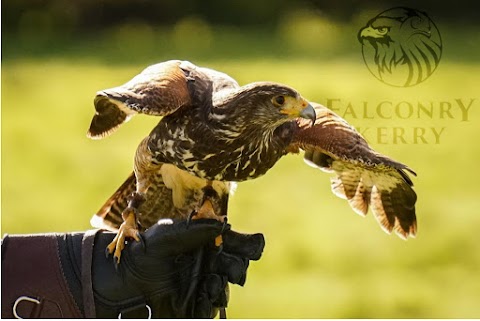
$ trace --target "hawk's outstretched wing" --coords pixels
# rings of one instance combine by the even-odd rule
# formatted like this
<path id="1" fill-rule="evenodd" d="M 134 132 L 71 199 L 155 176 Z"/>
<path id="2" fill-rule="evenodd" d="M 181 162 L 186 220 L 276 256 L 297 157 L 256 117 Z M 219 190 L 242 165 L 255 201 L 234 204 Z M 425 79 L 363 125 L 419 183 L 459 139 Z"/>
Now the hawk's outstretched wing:
<path id="1" fill-rule="evenodd" d="M 181 107 L 190 103 L 190 96 L 187 85 L 187 75 L 184 70 L 193 67 L 190 63 L 177 60 L 173 60 L 153 65 L 147 68 L 128 82 L 121 86 L 108 89 L 97 92 L 94 102 L 96 111 L 87 134 L 91 138 L 97 139 L 102 138 L 110 134 L 119 126 L 130 119 L 134 114 L 139 113 L 160 116 L 164 116 L 172 113 Z"/>
<path id="2" fill-rule="evenodd" d="M 317 116 L 314 126 L 302 119 L 297 120 L 300 128 L 296 134 L 291 145 L 291 151 L 297 152 L 299 148 L 305 151 L 305 159 L 307 163 L 322 170 L 337 174 L 331 180 L 333 192 L 338 196 L 347 200 L 354 211 L 362 215 L 366 215 L 369 207 L 384 230 L 389 233 L 394 230 L 401 238 L 414 237 L 417 229 L 415 212 L 416 194 L 412 188 L 413 184 L 405 171 L 415 174 L 410 168 L 372 150 L 362 136 L 342 118 L 327 108 L 319 104 L 312 103 L 315 109 Z"/>

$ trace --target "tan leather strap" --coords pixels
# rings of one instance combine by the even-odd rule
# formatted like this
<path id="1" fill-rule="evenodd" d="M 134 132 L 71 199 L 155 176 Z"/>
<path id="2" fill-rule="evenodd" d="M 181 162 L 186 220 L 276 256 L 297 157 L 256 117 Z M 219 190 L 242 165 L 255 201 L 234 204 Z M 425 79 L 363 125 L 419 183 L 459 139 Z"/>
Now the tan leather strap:
<path id="1" fill-rule="evenodd" d="M 85 318 L 91 319 L 96 317 L 95 305 L 93 292 L 92 275 L 92 255 L 95 237 L 96 233 L 100 230 L 96 229 L 97 230 L 90 230 L 86 231 L 83 237 L 82 242 L 82 249 L 81 278 L 82 286 L 83 302 Z"/>

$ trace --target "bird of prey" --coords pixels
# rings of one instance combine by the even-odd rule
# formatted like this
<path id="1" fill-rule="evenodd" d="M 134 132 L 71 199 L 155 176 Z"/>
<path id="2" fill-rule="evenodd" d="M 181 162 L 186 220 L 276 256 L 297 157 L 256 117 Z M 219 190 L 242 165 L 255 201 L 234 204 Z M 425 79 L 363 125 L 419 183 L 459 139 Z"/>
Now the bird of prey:
<path id="1" fill-rule="evenodd" d="M 222 217 L 227 215 L 228 197 L 236 183 L 264 175 L 283 155 L 305 151 L 305 160 L 311 165 L 335 174 L 332 180 L 332 189 L 336 195 L 345 198 L 356 212 L 365 215 L 370 207 L 384 230 L 388 232 L 394 231 L 402 237 L 416 236 L 415 193 L 406 171 L 416 174 L 406 166 L 372 150 L 358 132 L 340 117 L 322 105 L 308 102 L 296 90 L 284 85 L 268 82 L 257 82 L 241 86 L 226 74 L 210 69 L 196 66 L 187 61 L 172 60 L 151 66 L 122 86 L 97 92 L 94 103 L 96 111 L 87 135 L 93 139 L 105 137 L 137 113 L 164 116 L 138 147 L 134 159 L 134 171 L 94 216 L 91 221 L 93 225 L 118 231 L 117 238 L 106 248 L 119 261 L 126 237 L 139 238 L 138 231 L 149 227 L 160 218 L 188 218 L 192 213 L 201 217 Z"/>
<path id="2" fill-rule="evenodd" d="M 368 22 L 366 26 L 359 31 L 358 38 L 362 46 L 363 54 L 367 66 L 375 77 L 389 84 L 399 86 L 410 86 L 418 84 L 428 78 L 434 71 L 439 64 L 442 48 L 440 35 L 434 23 L 425 13 L 412 9 L 399 7 L 384 11 Z"/>

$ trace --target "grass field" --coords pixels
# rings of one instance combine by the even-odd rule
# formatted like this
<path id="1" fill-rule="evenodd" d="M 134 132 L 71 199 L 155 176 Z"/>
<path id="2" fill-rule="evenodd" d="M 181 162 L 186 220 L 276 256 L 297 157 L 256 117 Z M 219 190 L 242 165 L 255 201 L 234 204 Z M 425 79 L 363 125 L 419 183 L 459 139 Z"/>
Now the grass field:
<path id="1" fill-rule="evenodd" d="M 230 222 L 239 231 L 265 233 L 267 244 L 262 261 L 251 263 L 246 288 L 232 287 L 229 318 L 480 318 L 480 241 L 478 229 L 480 225 L 480 197 L 478 161 L 480 157 L 480 103 L 478 78 L 480 63 L 444 59 L 435 74 L 423 84 L 410 88 L 395 88 L 384 85 L 369 74 L 360 59 L 331 59 L 323 61 L 313 59 L 257 59 L 194 61 L 229 73 L 242 84 L 259 80 L 272 80 L 296 87 L 306 98 L 326 104 L 328 99 L 341 99 L 337 106 L 342 116 L 349 102 L 357 113 L 344 115 L 353 125 L 372 129 L 364 132 L 374 148 L 414 168 L 418 174 L 414 181 L 417 194 L 418 237 L 406 242 L 382 232 L 371 213 L 365 218 L 356 215 L 344 200 L 339 199 L 330 192 L 328 175 L 305 165 L 300 156 L 287 156 L 264 177 L 240 184 L 230 206 Z M 122 84 L 143 68 L 146 64 L 122 65 L 107 65 L 94 60 L 11 59 L 2 65 L 2 233 L 62 232 L 88 229 L 90 217 L 131 172 L 135 147 L 159 119 L 138 116 L 112 136 L 102 141 L 89 141 L 85 135 L 93 113 L 93 98 L 97 90 Z M 375 104 L 385 101 L 434 104 L 432 116 L 385 119 L 369 119 L 360 115 L 365 100 L 375 111 Z M 413 127 L 444 129 L 437 144 L 429 135 L 427 142 L 413 143 Z M 455 103 L 457 99 L 474 99 L 465 122 Z M 393 127 L 404 127 L 406 143 L 393 141 Z M 451 102 L 450 114 L 439 112 L 440 102 Z M 386 128 L 380 141 L 374 134 L 378 127 Z"/>

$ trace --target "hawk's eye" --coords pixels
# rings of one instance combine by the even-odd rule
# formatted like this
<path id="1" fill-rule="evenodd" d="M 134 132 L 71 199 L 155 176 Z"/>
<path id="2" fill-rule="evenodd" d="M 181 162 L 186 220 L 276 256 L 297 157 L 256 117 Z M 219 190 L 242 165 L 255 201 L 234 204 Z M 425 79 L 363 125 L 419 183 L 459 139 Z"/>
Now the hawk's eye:
<path id="1" fill-rule="evenodd" d="M 285 97 L 281 95 L 279 96 L 274 97 L 272 101 L 274 105 L 276 105 L 278 107 L 282 106 L 285 102 Z"/>
<path id="2" fill-rule="evenodd" d="M 382 35 L 386 34 L 388 32 L 388 28 L 386 27 L 381 27 L 377 28 L 378 33 Z"/>

